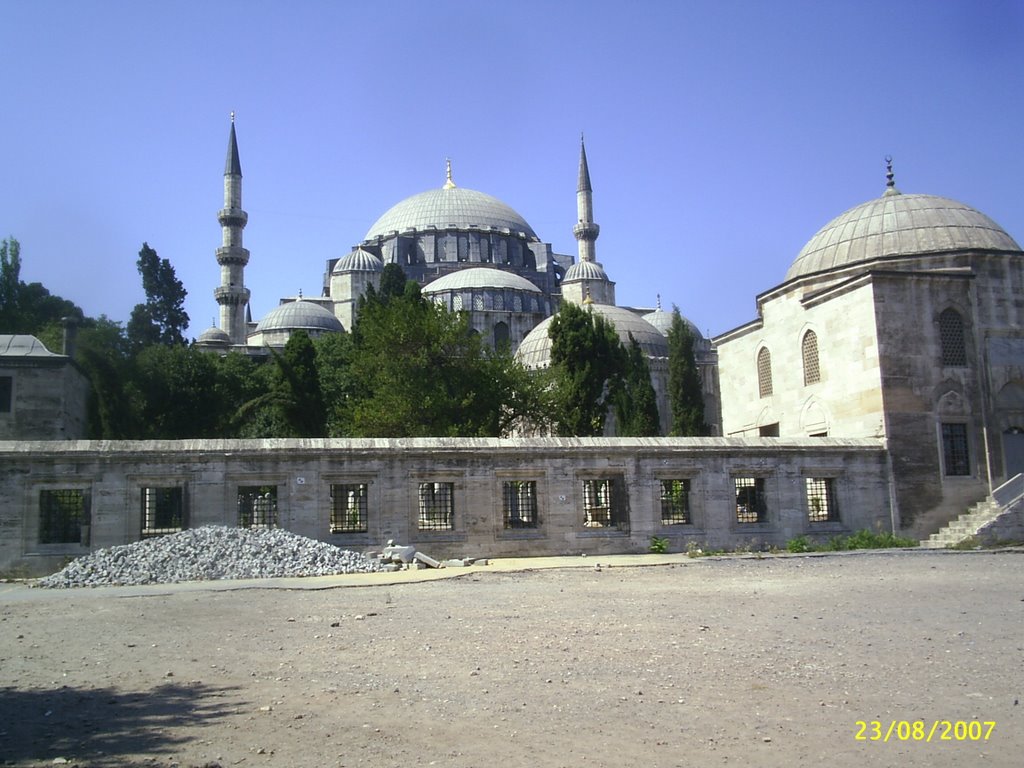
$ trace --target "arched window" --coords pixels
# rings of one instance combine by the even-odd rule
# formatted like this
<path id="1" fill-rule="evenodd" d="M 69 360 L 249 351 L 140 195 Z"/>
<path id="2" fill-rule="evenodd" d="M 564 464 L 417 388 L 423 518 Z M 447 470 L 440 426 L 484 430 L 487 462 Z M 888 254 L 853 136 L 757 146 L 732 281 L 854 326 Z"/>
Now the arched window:
<path id="1" fill-rule="evenodd" d="M 805 334 L 802 341 L 802 354 L 804 381 L 805 386 L 811 384 L 817 383 L 821 381 L 817 337 L 814 331 L 809 330 Z"/>
<path id="2" fill-rule="evenodd" d="M 495 349 L 500 349 L 508 345 L 510 341 L 510 333 L 509 326 L 503 322 L 497 322 L 493 328 L 494 344 L 493 343 Z"/>
<path id="3" fill-rule="evenodd" d="M 758 352 L 757 359 L 757 370 L 759 394 L 761 398 L 773 395 L 771 361 L 771 356 L 768 348 L 763 348 Z"/>
<path id="4" fill-rule="evenodd" d="M 964 324 L 963 319 L 959 312 L 954 309 L 950 308 L 943 311 L 939 316 L 938 322 L 941 351 L 942 366 L 967 366 Z"/>

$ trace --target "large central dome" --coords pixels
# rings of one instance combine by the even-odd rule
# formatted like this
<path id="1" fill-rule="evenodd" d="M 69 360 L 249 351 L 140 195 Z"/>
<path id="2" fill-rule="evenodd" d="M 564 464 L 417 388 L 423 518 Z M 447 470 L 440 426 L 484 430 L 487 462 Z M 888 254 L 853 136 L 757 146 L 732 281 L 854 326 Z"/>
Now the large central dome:
<path id="1" fill-rule="evenodd" d="M 806 244 L 792 264 L 786 276 L 786 281 L 805 275 L 886 257 L 911 256 L 953 251 L 1021 251 L 1020 246 L 994 221 L 973 208 L 946 198 L 921 194 L 901 194 L 893 190 L 880 197 L 853 208 L 829 222 Z"/>
<path id="2" fill-rule="evenodd" d="M 364 239 L 371 240 L 396 232 L 402 233 L 410 229 L 419 230 L 430 228 L 444 229 L 448 228 L 467 229 L 471 227 L 505 229 L 524 234 L 529 241 L 539 239 L 528 223 L 513 209 L 496 198 L 475 190 L 447 185 L 441 189 L 429 190 L 405 199 L 388 210 L 371 226 Z"/>

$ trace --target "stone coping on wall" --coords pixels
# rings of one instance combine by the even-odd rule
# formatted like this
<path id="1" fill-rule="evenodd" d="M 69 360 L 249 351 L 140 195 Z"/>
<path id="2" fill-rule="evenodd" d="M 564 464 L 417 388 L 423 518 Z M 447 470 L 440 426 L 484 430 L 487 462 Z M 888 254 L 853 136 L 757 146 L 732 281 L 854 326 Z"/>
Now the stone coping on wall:
<path id="1" fill-rule="evenodd" d="M 343 452 L 382 454 L 394 452 L 436 454 L 474 454 L 485 458 L 489 453 L 546 452 L 656 454 L 734 454 L 738 452 L 769 450 L 780 453 L 813 451 L 834 453 L 847 451 L 886 450 L 886 440 L 876 438 L 679 437 L 613 438 L 597 437 L 537 438 L 289 438 L 241 439 L 129 440 L 0 441 L 0 455 L 21 456 L 71 455 L 82 456 L 119 454 L 229 454 L 233 456 L 271 452 L 303 453 L 308 454 Z"/>

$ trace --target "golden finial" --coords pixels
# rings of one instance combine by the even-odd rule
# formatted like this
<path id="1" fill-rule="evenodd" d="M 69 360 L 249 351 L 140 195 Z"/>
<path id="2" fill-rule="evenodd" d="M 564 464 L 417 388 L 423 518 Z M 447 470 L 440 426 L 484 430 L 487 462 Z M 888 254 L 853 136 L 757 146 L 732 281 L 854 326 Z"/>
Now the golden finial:
<path id="1" fill-rule="evenodd" d="M 590 286 L 586 284 L 586 295 L 583 301 L 583 305 L 591 305 L 595 303 L 591 296 L 590 290 Z"/>
<path id="2" fill-rule="evenodd" d="M 452 175 L 451 160 L 446 157 L 446 181 L 443 188 L 446 189 L 451 189 L 456 188 L 456 184 L 453 182 Z"/>
<path id="3" fill-rule="evenodd" d="M 235 116 L 236 114 L 234 110 L 233 109 L 230 113 L 230 118 L 233 125 L 235 121 Z"/>
<path id="4" fill-rule="evenodd" d="M 660 293 L 659 293 L 657 294 L 656 295 L 656 303 L 657 311 L 661 311 L 662 310 Z"/>

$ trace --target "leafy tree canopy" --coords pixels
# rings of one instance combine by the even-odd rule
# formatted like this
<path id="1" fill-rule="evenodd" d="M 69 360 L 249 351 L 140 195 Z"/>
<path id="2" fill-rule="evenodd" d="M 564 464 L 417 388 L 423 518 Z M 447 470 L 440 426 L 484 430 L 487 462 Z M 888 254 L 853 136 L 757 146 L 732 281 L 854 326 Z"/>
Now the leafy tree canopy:
<path id="1" fill-rule="evenodd" d="M 144 242 L 137 263 L 147 301 L 134 307 L 128 325 L 128 337 L 133 347 L 138 348 L 154 344 L 185 344 L 184 329 L 188 326 L 189 318 L 184 309 L 184 303 L 187 293 L 182 284 L 176 277 L 174 269 L 168 259 L 160 259 L 156 251 Z"/>
<path id="2" fill-rule="evenodd" d="M 668 334 L 669 356 L 669 403 L 671 410 L 671 434 L 675 436 L 698 436 L 706 433 L 702 385 L 695 358 L 695 337 L 693 331 L 682 318 L 677 308 L 673 307 L 671 326 Z"/>

